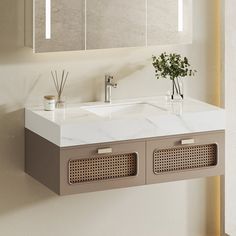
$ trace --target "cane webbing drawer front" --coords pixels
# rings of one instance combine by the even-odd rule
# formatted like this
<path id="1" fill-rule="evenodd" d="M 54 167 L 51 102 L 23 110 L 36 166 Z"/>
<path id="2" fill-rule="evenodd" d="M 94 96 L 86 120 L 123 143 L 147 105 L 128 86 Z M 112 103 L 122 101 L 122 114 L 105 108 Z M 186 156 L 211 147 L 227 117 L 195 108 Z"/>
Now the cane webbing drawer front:
<path id="1" fill-rule="evenodd" d="M 147 171 L 146 176 L 147 177 L 146 182 L 147 184 L 168 182 L 182 180 L 186 180 L 196 178 L 203 178 L 213 176 L 224 175 L 225 162 L 224 133 L 223 131 L 217 131 L 215 132 L 190 134 L 186 135 L 177 135 L 166 138 L 159 138 L 148 141 L 146 147 L 146 167 Z"/>
<path id="2" fill-rule="evenodd" d="M 137 165 L 138 167 L 137 158 L 137 153 L 130 153 L 126 154 L 122 154 L 110 155 L 91 157 L 93 158 L 69 160 L 69 169 L 68 176 L 70 184 L 74 184 L 95 181 L 99 181 L 103 180 L 114 179 L 133 176 L 137 176 Z"/>
<path id="3" fill-rule="evenodd" d="M 169 172 L 173 172 L 187 170 L 191 170 L 203 168 L 208 167 L 212 167 L 217 165 L 217 144 L 207 144 L 205 145 L 199 145 L 182 147 L 163 149 L 158 149 L 154 151 L 153 156 L 153 170 L 155 174 L 160 174 Z"/>
<path id="4" fill-rule="evenodd" d="M 136 186 L 145 184 L 145 142 L 141 141 L 132 142 L 128 141 L 126 142 L 119 142 L 89 145 L 85 146 L 81 146 L 69 149 L 63 149 L 61 153 L 61 159 L 60 166 L 61 170 L 60 183 L 60 190 L 61 194 L 65 194 L 80 193 L 96 191 Z"/>

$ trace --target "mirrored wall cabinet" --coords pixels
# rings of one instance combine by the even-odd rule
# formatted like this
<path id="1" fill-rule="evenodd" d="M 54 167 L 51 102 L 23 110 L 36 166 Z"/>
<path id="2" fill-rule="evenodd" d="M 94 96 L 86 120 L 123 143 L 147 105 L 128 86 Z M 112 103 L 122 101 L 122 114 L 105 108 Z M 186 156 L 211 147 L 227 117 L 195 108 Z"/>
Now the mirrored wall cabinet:
<path id="1" fill-rule="evenodd" d="M 192 0 L 95 0 L 25 0 L 25 40 L 26 46 L 32 47 L 35 52 L 49 52 L 113 48 L 128 47 L 142 47 L 155 45 L 178 44 L 192 43 Z"/>

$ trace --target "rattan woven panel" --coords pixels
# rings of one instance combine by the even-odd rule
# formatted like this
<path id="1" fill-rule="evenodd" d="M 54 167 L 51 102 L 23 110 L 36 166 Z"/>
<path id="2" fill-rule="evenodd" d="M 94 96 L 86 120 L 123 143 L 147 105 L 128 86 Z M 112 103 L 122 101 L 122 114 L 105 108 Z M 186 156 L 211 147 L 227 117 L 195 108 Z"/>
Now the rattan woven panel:
<path id="1" fill-rule="evenodd" d="M 209 144 L 207 145 L 189 146 L 176 148 L 164 149 L 154 151 L 154 173 L 159 174 L 167 172 L 173 172 L 186 170 L 197 169 L 206 167 L 217 166 L 217 144 Z"/>
<path id="2" fill-rule="evenodd" d="M 129 154 L 109 155 L 105 156 L 93 157 L 89 159 L 85 159 L 69 160 L 69 172 L 68 176 L 70 185 L 71 184 L 103 180 L 113 179 L 132 176 L 137 176 L 137 153 L 127 153 Z"/>

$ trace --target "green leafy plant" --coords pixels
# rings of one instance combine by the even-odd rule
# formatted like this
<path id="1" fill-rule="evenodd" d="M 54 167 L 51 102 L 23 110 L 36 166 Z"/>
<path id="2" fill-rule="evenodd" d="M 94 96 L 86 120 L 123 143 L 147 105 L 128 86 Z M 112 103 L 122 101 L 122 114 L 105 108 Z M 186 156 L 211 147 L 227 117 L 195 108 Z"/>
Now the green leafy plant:
<path id="1" fill-rule="evenodd" d="M 179 78 L 188 77 L 194 76 L 197 71 L 193 69 L 192 68 L 186 56 L 182 58 L 180 54 L 172 53 L 168 54 L 165 52 L 158 56 L 159 57 L 154 56 L 152 57 L 153 61 L 153 66 L 155 69 L 155 73 L 156 79 L 158 79 L 163 78 L 172 80 L 173 82 L 172 97 L 174 96 L 175 90 L 183 99 L 183 95 L 180 90 L 179 79 L 178 81 Z"/>

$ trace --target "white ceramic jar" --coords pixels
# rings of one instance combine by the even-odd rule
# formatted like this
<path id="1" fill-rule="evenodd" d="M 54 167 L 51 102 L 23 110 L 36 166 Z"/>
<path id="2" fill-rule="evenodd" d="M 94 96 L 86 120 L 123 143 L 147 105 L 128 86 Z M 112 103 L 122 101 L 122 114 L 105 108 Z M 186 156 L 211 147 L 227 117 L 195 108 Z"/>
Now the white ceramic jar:
<path id="1" fill-rule="evenodd" d="M 56 100 L 55 96 L 51 95 L 47 95 L 49 96 L 44 96 L 44 110 L 47 111 L 51 111 L 55 110 L 56 104 Z"/>

